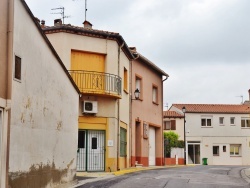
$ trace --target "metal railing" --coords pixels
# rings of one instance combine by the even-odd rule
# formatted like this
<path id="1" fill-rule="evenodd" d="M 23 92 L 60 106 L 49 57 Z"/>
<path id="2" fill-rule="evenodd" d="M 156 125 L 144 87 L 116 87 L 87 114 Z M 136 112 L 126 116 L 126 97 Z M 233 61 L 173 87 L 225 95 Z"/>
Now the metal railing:
<path id="1" fill-rule="evenodd" d="M 92 93 L 108 95 L 116 95 L 120 96 L 121 94 L 121 77 L 112 74 L 106 73 L 88 71 L 76 70 L 69 70 L 69 72 L 79 89 L 82 93 Z"/>

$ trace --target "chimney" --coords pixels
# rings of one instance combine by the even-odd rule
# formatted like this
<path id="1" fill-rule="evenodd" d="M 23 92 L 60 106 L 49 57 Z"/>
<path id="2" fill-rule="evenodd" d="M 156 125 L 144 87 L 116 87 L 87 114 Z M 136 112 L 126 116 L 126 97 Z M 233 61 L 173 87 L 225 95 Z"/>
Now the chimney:
<path id="1" fill-rule="evenodd" d="M 54 26 L 61 26 L 62 24 L 62 20 L 60 19 L 55 19 L 54 22 Z"/>
<path id="2" fill-rule="evenodd" d="M 45 28 L 45 20 L 41 20 L 41 28 Z"/>
<path id="3" fill-rule="evenodd" d="M 92 24 L 86 20 L 83 22 L 84 28 L 88 29 L 92 29 Z"/>
<path id="4" fill-rule="evenodd" d="M 248 90 L 249 96 L 249 102 L 250 100 L 250 89 Z"/>

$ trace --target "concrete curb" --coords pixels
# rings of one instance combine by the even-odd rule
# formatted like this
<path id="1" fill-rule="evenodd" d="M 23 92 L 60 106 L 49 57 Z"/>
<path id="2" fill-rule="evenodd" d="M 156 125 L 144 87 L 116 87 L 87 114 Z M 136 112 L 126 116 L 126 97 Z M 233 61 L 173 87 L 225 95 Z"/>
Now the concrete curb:
<path id="1" fill-rule="evenodd" d="M 247 169 L 243 169 L 242 168 L 241 173 L 242 178 L 250 184 L 250 168 L 245 168 Z"/>
<path id="2" fill-rule="evenodd" d="M 83 185 L 87 183 L 103 180 L 115 177 L 116 176 L 120 176 L 122 175 L 131 173 L 136 172 L 147 170 L 159 169 L 166 168 L 174 168 L 183 167 L 183 165 L 173 165 L 169 166 L 163 166 L 145 167 L 133 167 L 124 169 L 119 171 L 113 172 L 105 172 L 93 173 L 83 172 L 77 173 L 77 176 L 84 177 L 92 177 L 91 179 L 79 180 L 77 184 L 71 187 L 72 188 L 76 188 L 79 186 Z"/>

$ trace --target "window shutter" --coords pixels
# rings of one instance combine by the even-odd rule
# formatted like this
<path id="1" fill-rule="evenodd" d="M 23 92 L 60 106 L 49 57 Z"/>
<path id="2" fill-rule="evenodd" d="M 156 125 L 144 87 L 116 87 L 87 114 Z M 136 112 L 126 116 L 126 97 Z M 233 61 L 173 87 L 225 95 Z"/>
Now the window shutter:
<path id="1" fill-rule="evenodd" d="M 176 130 L 176 120 L 171 120 L 171 130 Z"/>

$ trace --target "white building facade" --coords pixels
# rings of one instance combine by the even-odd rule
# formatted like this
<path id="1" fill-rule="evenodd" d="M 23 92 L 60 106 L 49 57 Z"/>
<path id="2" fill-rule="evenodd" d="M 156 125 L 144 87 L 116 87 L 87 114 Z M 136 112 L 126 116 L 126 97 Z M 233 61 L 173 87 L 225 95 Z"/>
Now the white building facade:
<path id="1" fill-rule="evenodd" d="M 185 124 L 186 132 L 186 160 L 187 164 L 204 164 L 204 159 L 207 160 L 208 165 L 250 165 L 250 106 L 242 104 L 242 105 L 198 104 L 173 104 L 170 109 L 171 111 L 175 111 L 182 114 L 182 107 L 186 108 L 185 118 L 186 122 Z"/>

